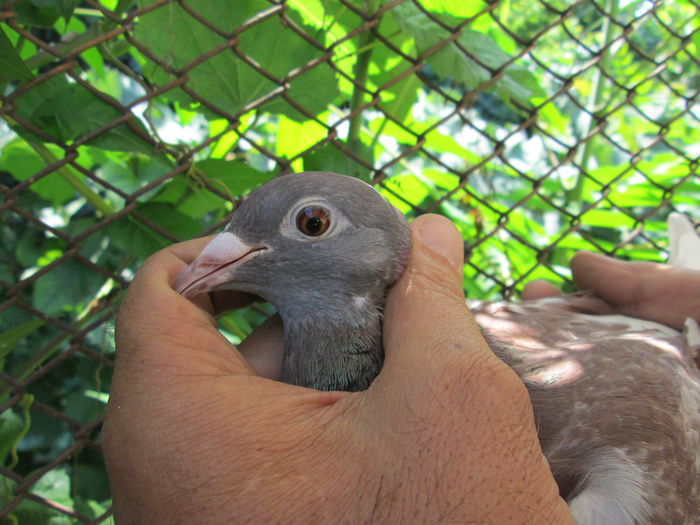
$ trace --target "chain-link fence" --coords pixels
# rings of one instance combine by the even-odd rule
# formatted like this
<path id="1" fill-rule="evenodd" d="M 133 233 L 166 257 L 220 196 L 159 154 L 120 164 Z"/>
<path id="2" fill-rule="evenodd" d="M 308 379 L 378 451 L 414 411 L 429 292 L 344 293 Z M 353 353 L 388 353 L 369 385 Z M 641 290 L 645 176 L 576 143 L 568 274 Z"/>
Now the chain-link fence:
<path id="1" fill-rule="evenodd" d="M 28 0 L 3 2 L 0 12 L 0 83 L 2 88 L 0 182 L 3 195 L 0 249 L 0 518 L 9 523 L 103 523 L 110 520 L 110 494 L 100 452 L 100 423 L 109 390 L 113 352 L 113 321 L 120 294 L 144 257 L 170 243 L 221 229 L 244 193 L 283 172 L 323 170 L 351 174 L 371 182 L 408 216 L 429 212 L 443 213 L 457 223 L 465 240 L 465 291 L 475 297 L 509 296 L 531 278 L 546 278 L 566 285 L 569 261 L 575 250 L 590 249 L 629 258 L 665 260 L 665 218 L 674 209 L 698 218 L 700 127 L 697 99 L 700 82 L 700 4 L 692 0 L 578 0 L 254 0 L 193 2 L 156 0 Z M 234 340 L 246 335 L 262 314 L 254 311 L 224 316 L 220 326 Z"/>

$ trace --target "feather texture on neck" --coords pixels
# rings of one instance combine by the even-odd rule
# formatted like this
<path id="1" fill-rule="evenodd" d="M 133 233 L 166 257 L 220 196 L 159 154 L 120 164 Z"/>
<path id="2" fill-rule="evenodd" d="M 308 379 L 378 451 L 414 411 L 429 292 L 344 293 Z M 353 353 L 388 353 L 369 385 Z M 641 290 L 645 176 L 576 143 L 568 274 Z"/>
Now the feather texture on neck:
<path id="1" fill-rule="evenodd" d="M 381 310 L 377 307 L 372 315 L 355 316 L 341 321 L 313 316 L 304 320 L 296 319 L 285 322 L 285 345 L 280 379 L 285 382 L 322 390 L 360 391 L 366 389 L 381 370 L 384 358 L 381 325 Z"/>

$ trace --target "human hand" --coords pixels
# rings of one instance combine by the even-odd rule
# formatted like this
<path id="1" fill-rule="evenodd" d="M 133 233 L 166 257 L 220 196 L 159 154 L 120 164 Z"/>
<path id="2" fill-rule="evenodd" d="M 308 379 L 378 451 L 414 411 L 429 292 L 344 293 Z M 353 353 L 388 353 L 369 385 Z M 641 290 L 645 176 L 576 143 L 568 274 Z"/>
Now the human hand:
<path id="1" fill-rule="evenodd" d="M 686 317 L 691 317 L 700 323 L 700 272 L 652 262 L 637 262 L 623 261 L 592 252 L 583 251 L 576 254 L 572 261 L 572 271 L 575 283 L 580 290 L 591 290 L 615 308 L 619 313 L 638 318 L 655 321 L 682 330 Z M 527 283 L 521 296 L 526 300 L 558 295 L 562 292 L 547 282 L 538 280 Z"/>
<path id="2" fill-rule="evenodd" d="M 182 243 L 153 255 L 138 272 L 121 307 L 117 328 L 117 360 L 104 432 L 104 446 L 117 520 L 122 523 L 335 523 L 392 522 L 573 523 L 539 446 L 528 394 L 516 375 L 489 350 L 466 306 L 461 288 L 462 242 L 456 229 L 444 219 L 425 215 L 412 223 L 414 249 L 405 272 L 389 293 L 384 322 L 385 365 L 371 386 L 364 392 L 321 392 L 282 383 L 257 375 L 250 363 L 218 333 L 212 315 L 221 298 L 198 297 L 195 304 L 176 294 L 170 286 L 179 272 L 200 252 L 207 240 Z M 267 356 L 277 354 L 282 342 L 274 323 L 255 335 L 245 351 L 265 362 L 263 374 L 274 376 L 274 366 Z"/>

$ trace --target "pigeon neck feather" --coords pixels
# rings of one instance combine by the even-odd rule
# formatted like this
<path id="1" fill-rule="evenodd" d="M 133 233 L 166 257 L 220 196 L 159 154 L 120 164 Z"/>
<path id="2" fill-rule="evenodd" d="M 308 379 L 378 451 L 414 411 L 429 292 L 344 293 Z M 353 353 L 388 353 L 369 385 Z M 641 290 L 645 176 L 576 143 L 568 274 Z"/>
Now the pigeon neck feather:
<path id="1" fill-rule="evenodd" d="M 355 297 L 346 305 L 344 315 L 339 315 L 331 309 L 315 315 L 288 317 L 282 315 L 285 328 L 285 345 L 280 379 L 285 382 L 321 390 L 357 391 L 366 389 L 382 368 L 384 355 L 382 341 L 381 318 L 381 303 L 362 298 Z"/>

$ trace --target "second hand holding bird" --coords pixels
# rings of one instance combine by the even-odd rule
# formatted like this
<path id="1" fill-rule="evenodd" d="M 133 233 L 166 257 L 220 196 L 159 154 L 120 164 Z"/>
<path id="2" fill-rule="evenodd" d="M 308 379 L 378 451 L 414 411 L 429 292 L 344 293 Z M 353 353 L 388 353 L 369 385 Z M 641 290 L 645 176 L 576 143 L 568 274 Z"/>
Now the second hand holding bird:
<path id="1" fill-rule="evenodd" d="M 666 264 L 644 261 L 625 261 L 588 251 L 581 251 L 576 254 L 571 262 L 574 281 L 580 290 L 590 290 L 610 304 L 619 313 L 633 317 L 658 322 L 683 331 L 687 316 L 700 323 L 700 275 L 698 271 L 670 266 Z M 523 299 L 528 300 L 561 295 L 561 291 L 553 285 L 545 281 L 538 280 L 527 283 L 523 292 Z"/>

